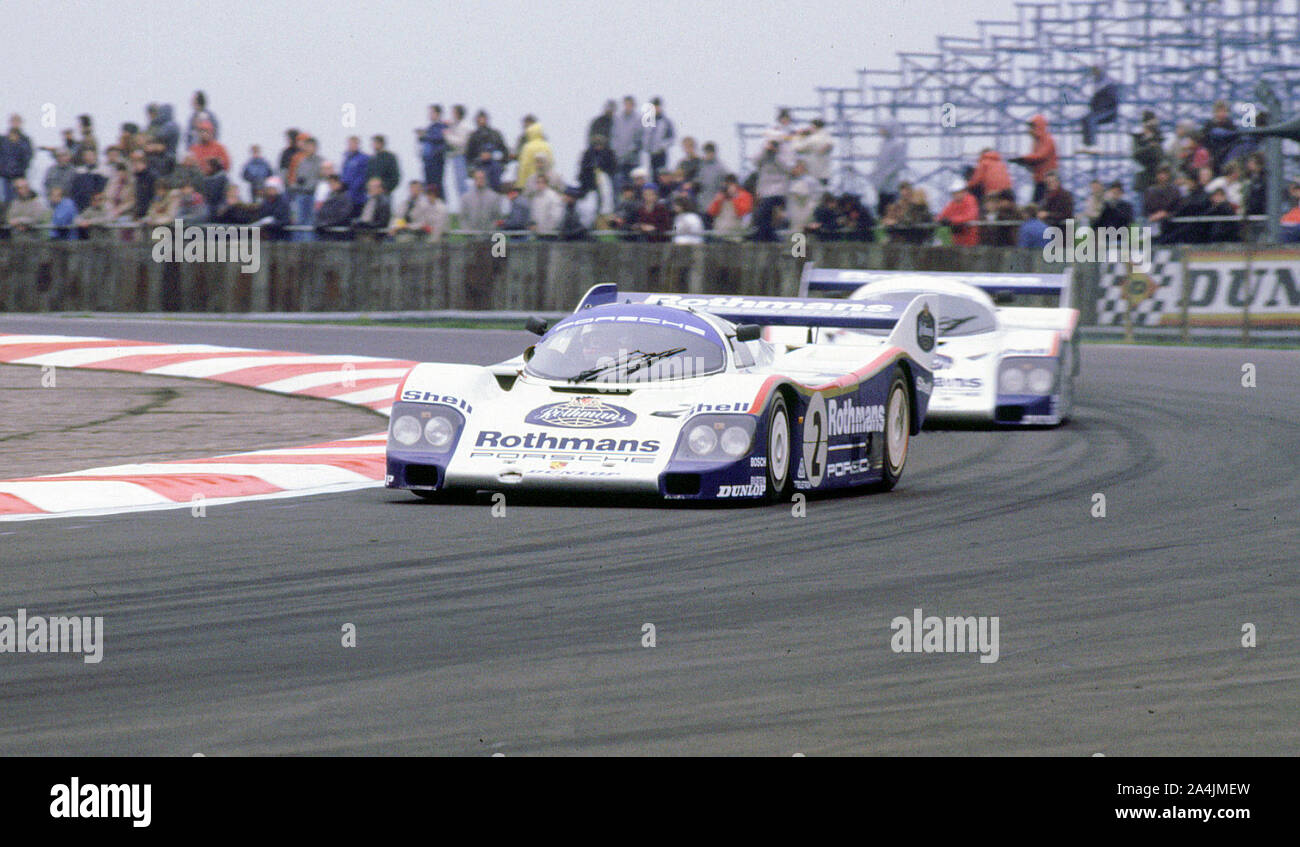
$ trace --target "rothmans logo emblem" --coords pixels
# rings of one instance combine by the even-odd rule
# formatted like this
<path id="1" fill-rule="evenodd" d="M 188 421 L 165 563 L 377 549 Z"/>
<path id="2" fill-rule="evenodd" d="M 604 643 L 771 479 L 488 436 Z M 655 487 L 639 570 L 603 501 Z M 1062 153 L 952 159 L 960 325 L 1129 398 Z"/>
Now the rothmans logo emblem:
<path id="1" fill-rule="evenodd" d="M 568 428 L 607 428 L 628 426 L 635 422 L 637 416 L 633 412 L 620 406 L 606 403 L 596 397 L 582 396 L 564 402 L 549 404 L 533 410 L 526 415 L 525 421 L 532 424 Z"/>
<path id="2" fill-rule="evenodd" d="M 921 350 L 928 353 L 934 349 L 936 340 L 936 322 L 928 307 L 923 307 L 917 316 L 917 343 Z"/>

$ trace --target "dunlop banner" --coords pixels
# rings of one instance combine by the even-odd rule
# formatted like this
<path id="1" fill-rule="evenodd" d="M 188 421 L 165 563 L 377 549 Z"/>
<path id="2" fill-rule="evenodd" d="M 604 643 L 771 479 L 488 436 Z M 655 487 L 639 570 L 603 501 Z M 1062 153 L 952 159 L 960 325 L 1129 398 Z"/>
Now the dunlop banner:
<path id="1" fill-rule="evenodd" d="M 1122 325 L 1128 302 L 1132 302 L 1134 326 L 1181 326 L 1183 318 L 1180 300 L 1186 283 L 1188 325 L 1192 327 L 1239 327 L 1247 314 L 1251 326 L 1300 330 L 1300 249 L 1263 246 L 1251 250 L 1189 247 L 1157 249 L 1149 273 L 1132 272 L 1124 263 L 1111 263 L 1103 273 L 1098 308 L 1099 325 Z"/>

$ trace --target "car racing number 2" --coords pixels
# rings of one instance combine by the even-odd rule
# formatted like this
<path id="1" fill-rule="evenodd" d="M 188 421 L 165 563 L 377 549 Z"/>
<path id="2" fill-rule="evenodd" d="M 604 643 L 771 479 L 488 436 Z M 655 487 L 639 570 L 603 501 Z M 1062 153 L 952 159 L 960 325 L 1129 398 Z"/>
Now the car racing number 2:
<path id="1" fill-rule="evenodd" d="M 828 420 L 825 400 L 822 394 L 816 392 L 811 398 L 805 413 L 803 429 L 803 450 L 802 455 L 805 473 L 811 486 L 816 487 L 822 483 L 826 469 L 828 446 Z"/>

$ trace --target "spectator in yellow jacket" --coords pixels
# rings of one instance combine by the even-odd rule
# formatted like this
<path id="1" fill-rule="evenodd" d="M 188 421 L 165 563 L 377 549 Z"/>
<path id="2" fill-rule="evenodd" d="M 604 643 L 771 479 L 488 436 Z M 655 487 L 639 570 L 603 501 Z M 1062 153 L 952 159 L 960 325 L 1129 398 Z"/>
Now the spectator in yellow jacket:
<path id="1" fill-rule="evenodd" d="M 518 156 L 518 172 L 516 182 L 520 189 L 525 189 L 531 185 L 531 178 L 537 171 L 537 156 L 543 153 L 549 163 L 553 164 L 555 160 L 554 151 L 546 139 L 542 125 L 535 121 L 526 128 L 525 135 L 526 141 Z"/>

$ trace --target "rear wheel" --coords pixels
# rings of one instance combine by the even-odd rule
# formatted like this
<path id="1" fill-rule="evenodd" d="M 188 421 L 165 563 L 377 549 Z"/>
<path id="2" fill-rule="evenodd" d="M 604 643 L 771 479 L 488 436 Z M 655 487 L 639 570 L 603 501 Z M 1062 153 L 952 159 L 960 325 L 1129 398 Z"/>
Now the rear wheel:
<path id="1" fill-rule="evenodd" d="M 767 424 L 767 486 L 768 498 L 772 501 L 788 500 L 793 486 L 791 470 L 791 431 L 788 407 L 784 394 L 777 393 L 769 412 Z"/>
<path id="2" fill-rule="evenodd" d="M 911 416 L 911 403 L 909 382 L 902 369 L 895 369 L 887 396 L 883 437 L 882 478 L 875 488 L 881 491 L 891 490 L 902 476 L 910 444 Z"/>

